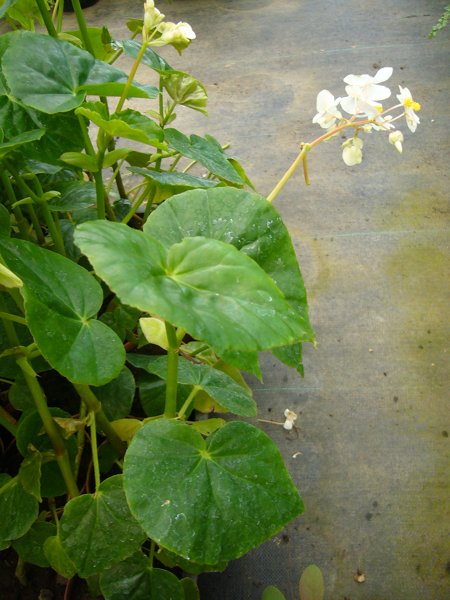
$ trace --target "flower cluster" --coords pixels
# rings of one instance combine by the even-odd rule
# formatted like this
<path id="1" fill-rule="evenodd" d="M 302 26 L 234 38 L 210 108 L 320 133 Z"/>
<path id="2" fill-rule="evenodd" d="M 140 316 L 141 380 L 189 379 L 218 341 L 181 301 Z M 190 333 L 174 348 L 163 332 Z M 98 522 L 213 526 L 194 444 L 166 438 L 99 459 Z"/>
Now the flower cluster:
<path id="1" fill-rule="evenodd" d="M 164 21 L 165 17 L 154 5 L 154 0 L 146 0 L 144 7 L 144 16 L 142 32 L 143 38 L 147 45 L 158 46 L 171 45 L 177 49 L 179 53 L 189 45 L 192 40 L 196 38 L 196 34 L 188 23 L 184 22 L 173 23 Z"/>
<path id="2" fill-rule="evenodd" d="M 414 133 L 420 121 L 416 113 L 421 109 L 420 104 L 414 100 L 408 88 L 400 86 L 400 93 L 396 96 L 399 103 L 387 109 L 380 103 L 391 96 L 391 91 L 386 85 L 381 85 L 391 77 L 393 71 L 392 67 L 383 67 L 373 76 L 365 74 L 359 76 L 351 74 L 344 78 L 346 97 L 335 97 L 327 90 L 323 90 L 318 94 L 316 103 L 317 113 L 312 120 L 328 132 L 318 139 L 327 139 L 344 128 L 351 127 L 355 130 L 354 136 L 342 144 L 344 162 L 350 166 L 361 163 L 363 143 L 359 136 L 360 132 L 383 131 L 389 131 L 389 141 L 398 151 L 402 152 L 403 133 L 395 129 L 394 122 L 405 116 L 407 127 Z M 345 118 L 339 109 L 349 114 L 351 118 Z M 401 114 L 392 115 L 398 108 Z"/>

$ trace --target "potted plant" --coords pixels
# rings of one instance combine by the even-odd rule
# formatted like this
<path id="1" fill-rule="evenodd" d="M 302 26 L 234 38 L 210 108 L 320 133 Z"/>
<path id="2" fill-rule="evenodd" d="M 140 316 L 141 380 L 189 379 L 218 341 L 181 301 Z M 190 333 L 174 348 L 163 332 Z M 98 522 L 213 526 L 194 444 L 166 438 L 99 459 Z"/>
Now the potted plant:
<path id="1" fill-rule="evenodd" d="M 302 373 L 301 347 L 303 342 L 314 342 L 304 285 L 289 233 L 272 202 L 300 164 L 308 182 L 307 155 L 313 148 L 346 128 L 354 133 L 343 145 L 343 159 L 348 166 L 362 162 L 362 135 L 366 130 L 383 132 L 400 152 L 403 136 L 393 123 L 403 115 L 412 132 L 418 126 L 417 105 L 407 88 L 401 88 L 396 106 L 385 110 L 379 102 L 391 94 L 383 84 L 393 71 L 384 67 L 374 77 L 348 75 L 345 98 L 335 98 L 327 89 L 319 93 L 315 121 L 324 131 L 315 141 L 302 145 L 297 157 L 266 199 L 255 192 L 242 166 L 211 136 L 186 135 L 173 126 L 179 106 L 206 113 L 207 92 L 193 75 L 174 69 L 156 50 L 168 44 L 181 53 L 196 37 L 188 23 L 172 23 L 148 0 L 142 18 L 129 21 L 131 40 L 113 40 L 107 30 L 87 27 L 78 0 L 72 0 L 80 30 L 63 32 L 60 10 L 51 15 L 42 1 L 36 3 L 49 35 L 26 31 L 9 32 L 0 37 L 1 124 L 0 292 L 2 402 L 0 409 L 4 455 L 0 477 L 0 548 L 13 547 L 19 558 L 19 575 L 25 562 L 50 567 L 69 580 L 78 574 L 107 599 L 142 598 L 199 598 L 195 580 L 182 574 L 218 570 L 272 536 L 303 511 L 303 504 L 274 442 L 254 424 L 225 416 L 256 417 L 257 408 L 241 371 L 260 377 L 258 353 L 266 349 L 287 365 Z M 146 115 L 126 106 L 129 98 L 153 99 L 153 111 Z M 111 65 L 123 52 L 135 61 L 128 75 Z M 135 79 L 140 64 L 154 73 L 155 85 L 141 84 Z M 291 429 L 297 415 L 287 408 L 283 427 Z M 122 174 L 133 173 L 137 182 L 128 190 Z"/>

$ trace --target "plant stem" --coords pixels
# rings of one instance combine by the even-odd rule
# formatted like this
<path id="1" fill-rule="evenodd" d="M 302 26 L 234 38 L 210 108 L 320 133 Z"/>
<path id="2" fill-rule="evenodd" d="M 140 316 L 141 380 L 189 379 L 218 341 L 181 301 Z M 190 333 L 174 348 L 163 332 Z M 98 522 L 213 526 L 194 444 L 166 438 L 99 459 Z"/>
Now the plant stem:
<path id="1" fill-rule="evenodd" d="M 82 40 L 85 48 L 91 55 L 95 56 L 94 50 L 92 44 L 84 17 L 83 12 L 81 8 L 79 0 L 71 0 L 71 1 L 80 31 Z"/>
<path id="2" fill-rule="evenodd" d="M 22 238 L 28 240 L 30 239 L 28 231 L 28 223 L 24 217 L 21 208 L 18 206 L 12 209 L 16 219 L 17 224 Z M 0 177 L 5 189 L 9 202 L 13 205 L 16 203 L 17 199 L 9 177 L 7 173 L 4 169 L 0 169 Z"/>
<path id="3" fill-rule="evenodd" d="M 32 396 L 37 410 L 40 416 L 47 434 L 51 441 L 55 453 L 55 457 L 67 487 L 69 496 L 74 497 L 80 494 L 73 474 L 69 458 L 64 441 L 56 424 L 49 410 L 44 393 L 31 366 L 26 357 L 23 356 L 16 359 L 17 364 L 21 369 L 30 392 Z"/>
<path id="4" fill-rule="evenodd" d="M 59 225 L 55 220 L 52 213 L 49 208 L 46 201 L 41 201 L 40 204 L 41 211 L 42 213 L 57 252 L 63 256 L 66 256 L 66 252 L 62 235 Z"/>
<path id="5" fill-rule="evenodd" d="M 98 426 L 100 427 L 105 435 L 121 458 L 124 454 L 126 449 L 126 445 L 120 438 L 105 415 L 100 402 L 92 391 L 88 385 L 73 383 L 75 388 L 80 397 L 86 405 L 89 410 L 95 413 Z"/>
<path id="6" fill-rule="evenodd" d="M 15 438 L 17 429 L 14 418 L 0 405 L 0 424 L 7 429 Z"/>
<path id="7" fill-rule="evenodd" d="M 45 5 L 44 0 L 35 0 L 49 35 L 56 38 L 57 36 L 57 32 L 55 28 L 50 15 Z"/>
<path id="8" fill-rule="evenodd" d="M 179 346 L 175 328 L 169 322 L 165 321 L 165 326 L 169 345 L 168 352 L 167 381 L 166 379 L 166 396 L 164 417 L 169 418 L 173 418 L 176 416 L 177 400 L 178 374 L 178 348 Z"/>
<path id="9" fill-rule="evenodd" d="M 129 89 L 130 88 L 137 70 L 147 48 L 147 43 L 143 42 L 140 50 L 131 69 L 130 73 L 121 96 L 116 107 L 116 113 L 120 111 L 123 107 L 125 101 L 127 97 Z"/>
<path id="10" fill-rule="evenodd" d="M 27 325 L 27 322 L 25 318 L 9 313 L 4 312 L 0 311 L 0 318 L 3 319 L 15 322 L 22 325 Z"/>
<path id="11" fill-rule="evenodd" d="M 81 462 L 81 458 L 83 453 L 85 441 L 85 430 L 84 428 L 77 431 L 76 441 L 77 439 L 77 453 L 75 459 L 75 475 L 77 478 Z M 85 419 L 86 413 L 86 407 L 85 403 L 81 400 L 80 407 L 79 418 L 81 421 Z"/>
<path id="12" fill-rule="evenodd" d="M 93 465 L 94 469 L 95 487 L 97 492 L 100 485 L 100 473 L 98 457 L 97 437 L 96 426 L 96 418 L 95 413 L 91 410 L 89 417 L 90 426 L 91 432 L 91 448 Z"/>
<path id="13" fill-rule="evenodd" d="M 201 390 L 201 386 L 194 385 L 188 397 L 178 412 L 178 417 L 180 418 L 184 417 L 184 415 L 193 401 L 197 393 Z"/>

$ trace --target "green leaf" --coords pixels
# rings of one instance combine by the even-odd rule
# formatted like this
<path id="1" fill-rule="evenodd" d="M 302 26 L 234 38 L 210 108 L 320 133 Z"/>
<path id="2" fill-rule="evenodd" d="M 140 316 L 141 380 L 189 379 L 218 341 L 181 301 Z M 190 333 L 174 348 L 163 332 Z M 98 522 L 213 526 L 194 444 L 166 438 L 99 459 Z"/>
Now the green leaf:
<path id="1" fill-rule="evenodd" d="M 229 162 L 222 149 L 210 140 L 193 134 L 189 138 L 175 129 L 169 128 L 165 130 L 165 138 L 168 144 L 183 155 L 197 161 L 207 168 L 210 172 L 224 180 L 242 186 L 244 182 L 232 165 Z"/>
<path id="2" fill-rule="evenodd" d="M 10 139 L 8 142 L 0 143 L 0 159 L 3 158 L 21 146 L 28 144 L 39 139 L 44 135 L 45 131 L 44 129 L 33 129 L 33 130 L 22 133 Z"/>
<path id="3" fill-rule="evenodd" d="M 28 454 L 21 463 L 18 476 L 21 483 L 26 492 L 33 496 L 40 503 L 42 500 L 40 491 L 41 487 L 41 478 L 42 454 L 31 447 Z"/>
<path id="4" fill-rule="evenodd" d="M 98 491 L 94 494 L 85 494 L 72 499 L 66 505 L 63 516 L 60 522 L 60 535 L 63 548 L 75 565 L 80 576 L 85 577 L 104 570 L 129 556 L 138 549 L 145 539 L 145 535 L 130 513 L 122 487 L 122 475 L 117 475 L 107 479 L 100 484 Z"/>
<path id="5" fill-rule="evenodd" d="M 146 178 L 151 180 L 162 186 L 174 187 L 187 189 L 192 188 L 208 188 L 218 186 L 219 182 L 185 173 L 180 172 L 156 171 L 151 169 L 136 167 L 130 167 L 129 170 L 133 173 L 141 175 Z"/>
<path id="6" fill-rule="evenodd" d="M 41 352 L 50 365 L 71 381 L 82 384 L 103 385 L 118 375 L 124 365 L 125 353 L 121 341 L 111 329 L 94 318 L 103 301 L 103 294 L 100 286 L 88 271 L 66 258 L 25 241 L 0 239 L 1 254 L 7 263 L 24 282 L 23 293 L 28 325 Z"/>
<path id="7" fill-rule="evenodd" d="M 197 386 L 228 410 L 240 416 L 256 416 L 257 412 L 256 404 L 248 391 L 233 380 L 230 376 L 223 372 L 203 364 L 196 364 L 179 356 L 178 367 L 178 380 L 181 384 Z M 148 371 L 155 374 L 162 379 L 166 379 L 167 375 L 167 356 L 149 357 L 147 368 Z"/>
<path id="8" fill-rule="evenodd" d="M 220 354 L 227 350 L 256 351 L 293 343 L 304 336 L 304 321 L 289 305 L 273 282 L 254 261 L 231 245 L 213 239 L 187 238 L 166 250 L 156 239 L 121 224 L 102 221 L 80 224 L 75 233 L 76 243 L 88 257 L 97 273 L 117 294 L 122 301 L 143 311 L 155 314 L 184 329 L 197 339 L 207 341 Z"/>
<path id="9" fill-rule="evenodd" d="M 52 569 L 65 578 L 69 579 L 75 575 L 76 571 L 76 567 L 67 555 L 61 543 L 61 541 L 58 535 L 46 538 L 43 548 L 47 560 Z"/>
<path id="10" fill-rule="evenodd" d="M 101 590 L 106 600 L 186 600 L 182 585 L 175 575 L 165 570 L 152 568 L 147 557 L 140 552 L 102 573 L 100 580 Z"/>
<path id="11" fill-rule="evenodd" d="M 113 95 L 121 95 L 128 77 L 125 73 L 95 58 L 87 52 L 67 42 L 45 35 L 27 32 L 15 34 L 4 54 L 2 63 L 4 76 L 12 94 L 28 106 L 47 113 L 66 112 L 75 108 L 83 102 L 86 94 Z M 127 97 L 156 97 L 158 90 L 152 87 L 139 88 L 132 84 Z"/>
<path id="12" fill-rule="evenodd" d="M 288 522 L 303 511 L 303 504 L 287 472 L 278 448 L 264 432 L 248 424 L 237 421 L 230 422 L 206 439 L 186 424 L 166 419 L 161 419 L 147 424 L 136 433 L 125 456 L 124 467 L 124 487 L 131 511 L 147 533 L 158 545 L 197 563 L 215 565 L 220 562 L 237 558 L 276 534 Z"/>
<path id="13" fill-rule="evenodd" d="M 1 474 L 3 475 L 0 482 L 0 513 L 2 517 L 0 520 L 0 540 L 14 540 L 24 535 L 30 528 L 38 515 L 38 503 L 36 499 L 25 491 L 18 478 L 18 477 L 6 479 L 5 474 Z"/>
<path id="14" fill-rule="evenodd" d="M 147 66 L 159 72 L 163 72 L 167 70 L 172 70 L 169 64 L 151 48 L 147 48 L 144 53 L 141 62 Z M 115 41 L 116 45 L 123 48 L 124 53 L 132 58 L 137 58 L 138 55 L 141 49 L 142 44 L 135 40 L 124 40 L 122 41 Z M 142 27 L 142 21 L 140 21 L 141 25 Z"/>
<path id="15" fill-rule="evenodd" d="M 286 600 L 285 597 L 279 589 L 274 586 L 270 586 L 264 589 L 261 600 Z"/>
<path id="16" fill-rule="evenodd" d="M 207 418 L 209 419 L 190 422 L 188 423 L 191 427 L 204 436 L 208 436 L 222 427 L 226 424 L 226 420 L 219 418 Z"/>
<path id="17" fill-rule="evenodd" d="M 62 182 L 53 186 L 53 189 L 60 192 L 60 197 L 49 200 L 48 206 L 51 211 L 62 212 L 71 212 L 94 206 L 96 206 L 96 196 L 95 183 L 88 181 L 75 180 Z"/>
<path id="18" fill-rule="evenodd" d="M 127 367 L 124 366 L 118 377 L 104 385 L 93 390 L 99 401 L 101 401 L 104 412 L 109 420 L 114 420 L 123 418 L 129 415 L 133 401 L 136 388 L 134 378 L 131 372 Z"/>
<path id="19" fill-rule="evenodd" d="M 273 206 L 264 198 L 257 194 L 230 188 L 219 188 L 210 190 L 193 190 L 169 199 L 151 214 L 144 227 L 144 232 L 154 236 L 167 248 L 187 237 L 203 236 L 220 240 L 231 244 L 249 256 L 272 278 L 303 321 L 303 332 L 298 341 L 314 341 L 314 333 L 309 322 L 306 292 L 299 266 L 289 233 L 280 216 Z M 301 367 L 301 349 L 299 345 L 293 348 L 276 350 L 276 356 L 290 366 Z"/>
<path id="20" fill-rule="evenodd" d="M 92 48 L 93 48 L 95 58 L 104 61 L 114 53 L 114 50 L 109 43 L 103 43 L 104 29 L 106 28 L 94 27 L 88 27 L 87 30 Z M 63 33 L 76 38 L 81 42 L 83 42 L 83 34 L 78 30 L 65 30 Z"/>
<path id="21" fill-rule="evenodd" d="M 82 115 L 91 121 L 108 134 L 113 137 L 120 137 L 132 140 L 153 146 L 160 147 L 164 137 L 162 130 L 153 120 L 138 112 L 130 109 L 114 114 L 109 117 L 103 114 L 104 110 L 99 111 L 97 106 L 99 103 L 89 103 L 76 109 L 76 114 Z"/>
<path id="22" fill-rule="evenodd" d="M 28 532 L 22 537 L 14 542 L 12 545 L 21 559 L 25 562 L 33 564 L 42 567 L 46 567 L 51 566 L 44 551 L 44 544 L 48 538 L 55 535 L 56 529 L 55 524 L 44 521 L 36 521 Z"/>
<path id="23" fill-rule="evenodd" d="M 322 573 L 319 567 L 313 564 L 307 567 L 303 572 L 300 579 L 299 586 L 300 600 L 323 600 L 325 592 L 325 587 Z"/>
<path id="24" fill-rule="evenodd" d="M 0 9 L 0 19 L 6 14 L 6 17 L 11 20 L 18 22 L 22 28 L 32 30 L 35 26 L 35 21 L 42 23 L 42 17 L 35 1 L 33 0 L 6 0 L 2 7 Z"/>
<path id="25" fill-rule="evenodd" d="M 184 600 L 200 600 L 200 593 L 197 585 L 195 581 L 189 577 L 186 577 L 182 579 L 181 578 L 180 582 L 183 588 L 184 594 Z"/>
<path id="26" fill-rule="evenodd" d="M 161 72 L 161 80 L 164 88 L 172 99 L 178 104 L 199 111 L 206 115 L 207 111 L 206 107 L 208 98 L 205 87 L 196 79 L 187 73 L 173 70 Z"/>
<path id="27" fill-rule="evenodd" d="M 67 492 L 66 486 L 58 465 L 55 460 L 48 461 L 48 452 L 53 453 L 53 447 L 51 441 L 45 432 L 41 417 L 35 408 L 22 413 L 17 426 L 16 441 L 17 448 L 24 458 L 28 456 L 30 445 L 43 454 L 47 454 L 46 459 L 41 466 L 40 495 L 44 497 L 53 497 L 61 495 Z M 74 461 L 77 449 L 75 438 L 65 440 L 65 445 L 72 463 Z M 63 410 L 57 407 L 50 407 L 49 410 L 52 417 L 69 418 L 70 414 Z"/>
<path id="28" fill-rule="evenodd" d="M 89 171 L 93 173 L 97 172 L 99 169 L 98 163 L 96 157 L 80 152 L 65 152 L 58 158 L 63 162 L 81 169 Z"/>
<path id="29" fill-rule="evenodd" d="M 159 548 L 156 557 L 163 565 L 168 567 L 171 569 L 177 567 L 183 570 L 184 572 L 194 574 L 199 574 L 207 572 L 223 572 L 226 568 L 229 562 L 223 561 L 216 565 L 201 565 L 178 555 L 163 548 Z"/>
<path id="30" fill-rule="evenodd" d="M 0 8 L 0 18 L 3 18 L 9 9 L 13 6 L 19 1 L 17 0 L 3 0 L 2 6 Z"/>

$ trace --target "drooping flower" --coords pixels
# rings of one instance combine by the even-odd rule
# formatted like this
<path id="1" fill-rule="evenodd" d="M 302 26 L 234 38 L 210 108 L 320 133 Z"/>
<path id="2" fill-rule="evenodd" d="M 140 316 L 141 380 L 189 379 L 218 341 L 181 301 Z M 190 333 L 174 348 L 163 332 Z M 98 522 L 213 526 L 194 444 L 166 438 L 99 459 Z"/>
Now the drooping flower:
<path id="1" fill-rule="evenodd" d="M 283 425 L 283 428 L 287 430 L 292 430 L 294 423 L 297 418 L 297 414 L 289 409 L 286 409 L 284 412 L 285 419 L 286 419 Z"/>
<path id="2" fill-rule="evenodd" d="M 164 22 L 159 25 L 160 37 L 151 42 L 155 46 L 171 45 L 177 49 L 179 53 L 189 45 L 192 40 L 196 38 L 196 35 L 191 26 L 185 22 L 178 22 L 177 24 L 170 22 Z"/>
<path id="3" fill-rule="evenodd" d="M 366 74 L 358 76 L 351 74 L 344 78 L 344 82 L 348 84 L 345 89 L 348 96 L 341 99 L 341 107 L 348 113 L 352 115 L 366 115 L 371 119 L 382 110 L 382 106 L 378 101 L 386 99 L 392 94 L 388 87 L 379 84 L 385 81 L 391 77 L 393 70 L 391 67 L 384 67 L 373 76 Z"/>
<path id="4" fill-rule="evenodd" d="M 397 98 L 404 108 L 404 114 L 406 119 L 407 125 L 411 132 L 415 132 L 418 124 L 420 123 L 420 118 L 415 114 L 421 109 L 421 105 L 417 102 L 413 100 L 411 93 L 408 88 L 402 88 L 402 86 L 399 86 L 400 92 L 397 96 Z"/>
<path id="5" fill-rule="evenodd" d="M 397 130 L 392 132 L 389 135 L 389 142 L 394 145 L 398 152 L 402 154 L 402 143 L 404 139 L 403 133 L 401 131 Z"/>
<path id="6" fill-rule="evenodd" d="M 317 112 L 312 121 L 314 123 L 318 123 L 322 128 L 327 129 L 331 128 L 335 123 L 338 120 L 342 119 L 342 115 L 337 107 L 340 102 L 341 98 L 336 98 L 327 90 L 323 90 L 317 95 L 316 106 Z"/>
<path id="7" fill-rule="evenodd" d="M 343 160 L 347 166 L 353 166 L 362 163 L 362 152 L 363 142 L 359 137 L 354 137 L 342 143 L 343 153 Z"/>

